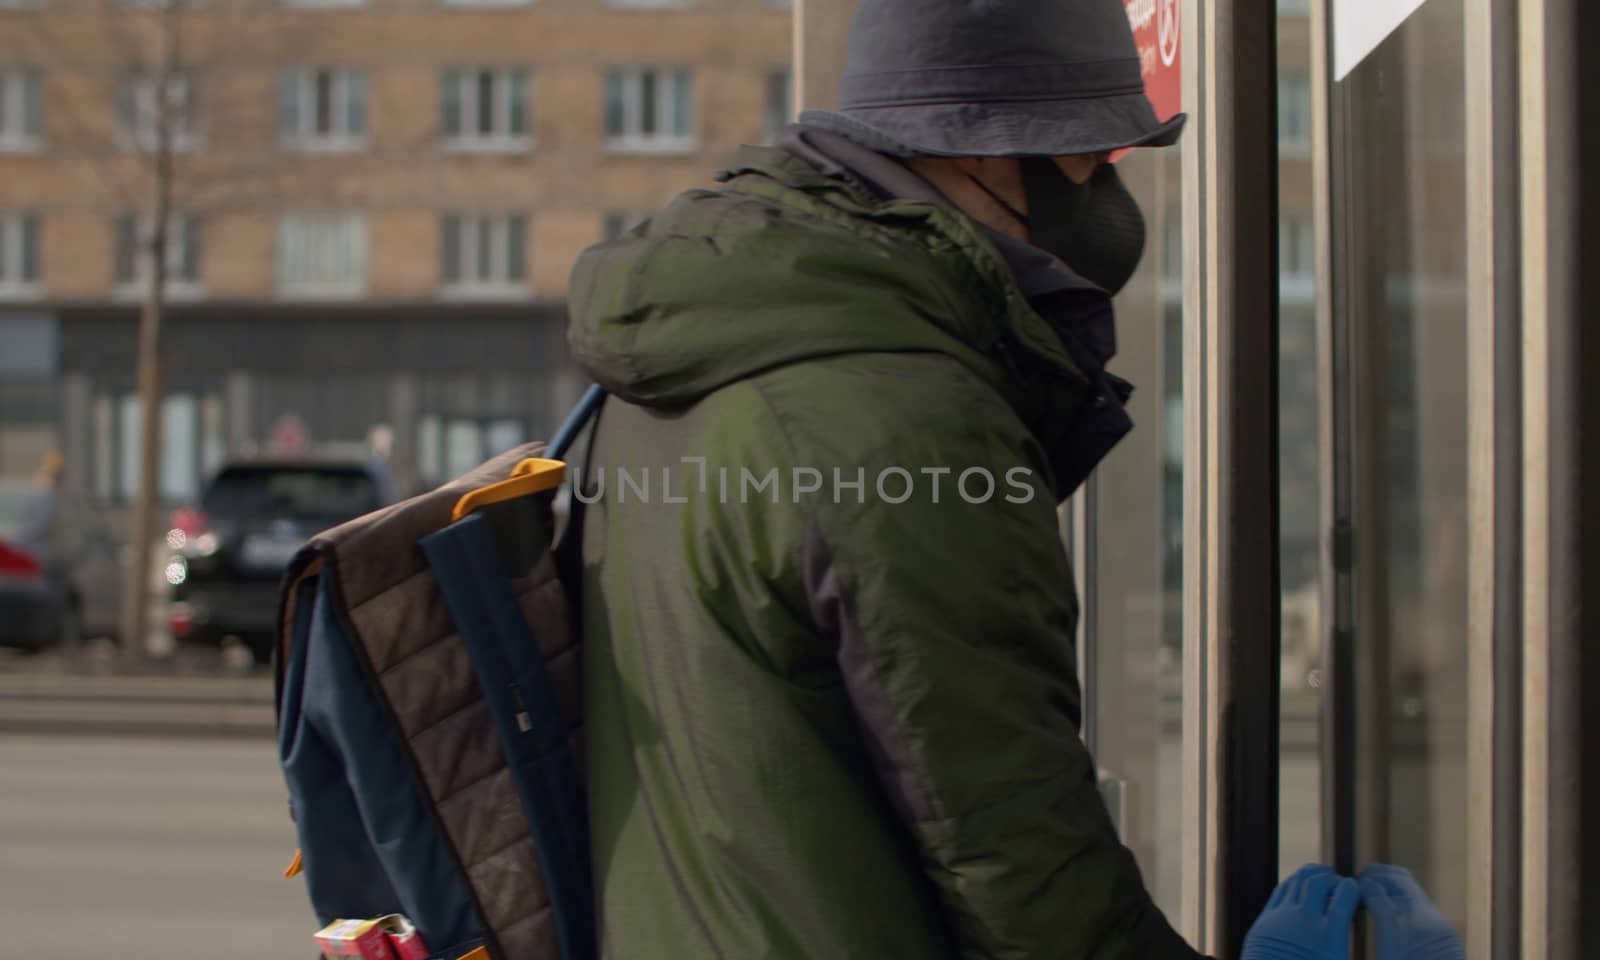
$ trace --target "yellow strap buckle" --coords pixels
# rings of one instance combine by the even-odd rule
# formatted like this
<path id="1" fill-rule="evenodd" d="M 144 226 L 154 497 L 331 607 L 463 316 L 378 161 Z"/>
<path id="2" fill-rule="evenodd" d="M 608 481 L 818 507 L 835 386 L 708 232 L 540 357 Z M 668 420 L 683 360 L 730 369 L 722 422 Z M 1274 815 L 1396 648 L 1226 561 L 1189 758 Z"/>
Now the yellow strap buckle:
<path id="1" fill-rule="evenodd" d="M 452 522 L 460 520 L 475 511 L 490 505 L 539 493 L 559 486 L 564 480 L 566 464 L 562 461 L 529 457 L 518 463 L 507 479 L 467 493 L 457 501 L 452 514 Z"/>

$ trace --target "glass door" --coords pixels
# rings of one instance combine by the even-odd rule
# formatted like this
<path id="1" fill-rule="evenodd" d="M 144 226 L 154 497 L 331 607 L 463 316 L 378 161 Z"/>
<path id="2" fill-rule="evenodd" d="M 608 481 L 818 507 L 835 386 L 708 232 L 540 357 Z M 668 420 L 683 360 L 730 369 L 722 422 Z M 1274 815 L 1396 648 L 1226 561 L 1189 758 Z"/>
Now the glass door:
<path id="1" fill-rule="evenodd" d="M 1085 522 L 1087 554 L 1082 564 L 1086 647 L 1082 657 L 1087 711 L 1085 736 L 1100 768 L 1104 794 L 1125 842 L 1135 853 L 1154 899 L 1177 927 L 1182 903 L 1182 696 L 1183 692 L 1182 511 L 1183 317 L 1182 148 L 1134 151 L 1120 161 L 1120 173 L 1146 216 L 1149 241 L 1139 270 L 1117 300 L 1117 355 L 1108 369 L 1136 385 L 1128 407 L 1136 428 L 1100 465 L 1076 509 Z"/>
<path id="2" fill-rule="evenodd" d="M 1466 91 L 1463 0 L 1429 0 L 1339 84 L 1334 168 L 1335 215 L 1342 217 L 1340 322 L 1348 324 L 1350 343 L 1350 492 L 1354 556 L 1354 679 L 1350 702 L 1355 722 L 1354 840 L 1357 864 L 1375 860 L 1408 866 L 1458 930 L 1467 924 L 1468 708 L 1468 343 Z"/>

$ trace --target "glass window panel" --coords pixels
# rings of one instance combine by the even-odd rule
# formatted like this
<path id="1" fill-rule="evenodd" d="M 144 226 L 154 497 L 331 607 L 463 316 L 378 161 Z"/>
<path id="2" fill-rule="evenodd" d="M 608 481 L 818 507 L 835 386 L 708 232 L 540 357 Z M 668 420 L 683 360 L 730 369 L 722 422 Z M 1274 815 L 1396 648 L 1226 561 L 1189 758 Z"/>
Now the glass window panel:
<path id="1" fill-rule="evenodd" d="M 480 283 L 493 279 L 495 273 L 493 262 L 493 234 L 494 221 L 487 217 L 474 218 L 473 225 L 475 237 L 474 242 L 474 273 L 470 279 Z"/>
<path id="2" fill-rule="evenodd" d="M 24 71 L 22 75 L 23 91 L 21 132 L 25 137 L 36 138 L 42 134 L 42 79 L 36 71 Z"/>
<path id="3" fill-rule="evenodd" d="M 202 400 L 200 411 L 200 431 L 201 435 L 200 468 L 202 482 L 210 477 L 221 465 L 225 457 L 226 446 L 223 402 L 218 394 L 206 394 Z"/>
<path id="4" fill-rule="evenodd" d="M 138 487 L 140 460 L 140 409 L 137 396 L 129 394 L 120 398 L 118 431 L 119 467 L 117 495 L 121 498 L 130 498 Z"/>
<path id="5" fill-rule="evenodd" d="M 119 85 L 116 92 L 116 108 L 119 129 L 126 135 L 135 135 L 138 129 L 138 91 L 135 80 L 126 77 Z"/>
<path id="6" fill-rule="evenodd" d="M 605 123 L 607 137 L 621 137 L 626 132 L 626 77 L 620 70 L 612 70 L 607 73 L 606 84 L 606 102 Z"/>
<path id="7" fill-rule="evenodd" d="M 279 73 L 278 100 L 280 135 L 284 140 L 291 141 L 299 138 L 301 134 L 300 104 L 303 74 L 300 70 L 287 69 Z"/>
<path id="8" fill-rule="evenodd" d="M 459 218 L 454 215 L 445 215 L 441 221 L 440 242 L 441 258 L 440 273 L 442 283 L 452 284 L 460 281 L 460 244 L 459 235 L 460 231 Z"/>
<path id="9" fill-rule="evenodd" d="M 638 94 L 639 123 L 637 132 L 650 137 L 658 132 L 658 72 L 652 69 L 640 71 L 637 82 Z"/>
<path id="10" fill-rule="evenodd" d="M 1311 40 L 1303 10 L 1286 9 L 1280 2 L 1278 40 L 1280 257 L 1279 393 L 1280 545 L 1281 608 L 1279 874 L 1284 877 L 1304 863 L 1321 860 L 1320 751 L 1319 741 L 1322 555 L 1320 545 L 1321 505 L 1321 466 L 1318 439 L 1319 396 L 1315 276 L 1316 237 L 1311 161 Z"/>
<path id="11" fill-rule="evenodd" d="M 359 292 L 364 283 L 366 263 L 366 224 L 360 215 L 332 214 L 292 214 L 283 216 L 279 225 L 280 286 L 287 292 L 347 295 Z"/>
<path id="12" fill-rule="evenodd" d="M 172 97 L 173 135 L 176 140 L 181 140 L 192 135 L 199 128 L 199 78 L 187 72 L 172 76 L 168 93 Z"/>
<path id="13" fill-rule="evenodd" d="M 509 218 L 507 225 L 507 280 L 520 283 L 525 279 L 527 254 L 525 243 L 526 222 L 523 216 L 517 215 Z"/>
<path id="14" fill-rule="evenodd" d="M 1094 511 L 1099 534 L 1080 564 L 1087 565 L 1096 612 L 1084 679 L 1090 743 L 1124 841 L 1135 854 L 1156 903 L 1177 923 L 1181 904 L 1182 698 L 1182 444 L 1175 449 L 1169 438 L 1182 433 L 1182 284 L 1169 282 L 1170 244 L 1182 242 L 1182 231 L 1170 222 L 1181 215 L 1181 156 L 1178 148 L 1132 152 L 1119 163 L 1121 174 L 1146 217 L 1152 243 L 1130 283 L 1116 299 L 1118 353 L 1107 369 L 1137 385 L 1128 407 L 1136 428 L 1097 469 L 1082 508 Z"/>
<path id="15" fill-rule="evenodd" d="M 1357 557 L 1355 587 L 1355 650 L 1367 681 L 1355 690 L 1358 714 L 1371 732 L 1358 759 L 1360 808 L 1376 812 L 1359 825 L 1357 857 L 1409 867 L 1449 921 L 1464 930 L 1467 917 L 1466 880 L 1467 571 L 1466 158 L 1460 131 L 1465 125 L 1464 0 L 1429 0 L 1342 82 L 1348 96 L 1349 142 L 1341 146 L 1335 186 L 1351 213 L 1348 226 L 1361 261 L 1344 266 L 1352 327 L 1353 487 Z"/>
<path id="16" fill-rule="evenodd" d="M 441 459 L 441 432 L 439 420 L 436 416 L 424 415 L 418 419 L 417 454 L 417 467 L 419 476 L 425 483 L 436 484 L 444 480 Z"/>
<path id="17" fill-rule="evenodd" d="M 359 70 L 350 70 L 345 73 L 347 106 L 345 122 L 345 132 L 355 138 L 364 137 L 366 130 L 366 77 L 364 72 Z"/>
<path id="18" fill-rule="evenodd" d="M 497 100 L 495 95 L 496 79 L 494 72 L 489 70 L 479 70 L 475 77 L 475 127 L 471 132 L 480 136 L 486 136 L 495 133 L 498 127 L 494 113 Z"/>
<path id="19" fill-rule="evenodd" d="M 529 127 L 528 86 L 527 72 L 522 69 L 514 69 L 508 73 L 509 116 L 508 121 L 508 132 L 514 136 L 526 136 Z"/>
<path id="20" fill-rule="evenodd" d="M 527 438 L 526 424 L 521 419 L 503 418 L 490 421 L 487 431 L 487 447 L 486 456 L 494 456 L 512 449 L 526 442 Z"/>
<path id="21" fill-rule="evenodd" d="M 1280 71 L 1278 116 L 1280 147 L 1289 152 L 1303 152 L 1309 150 L 1311 142 L 1311 94 L 1309 73 L 1302 67 Z"/>
<path id="22" fill-rule="evenodd" d="M 20 217 L 20 275 L 23 283 L 37 283 L 40 275 L 40 256 L 39 221 L 36 215 L 26 214 Z"/>
<path id="23" fill-rule="evenodd" d="M 326 137 L 334 132 L 334 92 L 335 76 L 332 70 L 321 69 L 313 72 L 313 131 L 315 135 Z"/>
<path id="24" fill-rule="evenodd" d="M 186 215 L 180 220 L 182 245 L 178 261 L 177 275 L 185 282 L 196 283 L 200 280 L 200 258 L 203 247 L 202 224 L 198 216 Z"/>
<path id="25" fill-rule="evenodd" d="M 771 71 L 767 77 L 767 94 L 765 136 L 770 140 L 779 135 L 789 122 L 791 111 L 790 71 L 786 69 Z"/>
<path id="26" fill-rule="evenodd" d="M 450 478 L 459 477 L 483 462 L 483 438 L 478 424 L 472 420 L 456 419 L 448 422 L 444 434 L 444 463 L 445 475 Z"/>
<path id="27" fill-rule="evenodd" d="M 139 242 L 136 216 L 132 214 L 123 214 L 116 218 L 114 227 L 115 233 L 115 278 L 118 283 L 132 283 L 138 275 Z"/>
<path id="28" fill-rule="evenodd" d="M 198 465 L 197 406 L 193 394 L 180 393 L 167 396 L 162 403 L 162 428 L 159 488 L 162 501 L 170 503 L 191 501 L 198 496 Z"/>
<path id="29" fill-rule="evenodd" d="M 693 122 L 692 88 L 690 72 L 685 68 L 672 71 L 673 115 L 672 134 L 680 139 L 692 136 Z"/>
<path id="30" fill-rule="evenodd" d="M 440 93 L 441 113 L 441 129 L 445 137 L 456 137 L 462 133 L 462 116 L 463 110 L 461 100 L 462 83 L 459 71 L 452 69 L 447 69 L 441 73 Z"/>
<path id="31" fill-rule="evenodd" d="M 116 440 L 114 429 L 112 398 L 105 395 L 95 396 L 92 409 L 93 427 L 93 489 L 95 498 L 100 502 L 109 502 L 115 495 L 114 481 Z"/>

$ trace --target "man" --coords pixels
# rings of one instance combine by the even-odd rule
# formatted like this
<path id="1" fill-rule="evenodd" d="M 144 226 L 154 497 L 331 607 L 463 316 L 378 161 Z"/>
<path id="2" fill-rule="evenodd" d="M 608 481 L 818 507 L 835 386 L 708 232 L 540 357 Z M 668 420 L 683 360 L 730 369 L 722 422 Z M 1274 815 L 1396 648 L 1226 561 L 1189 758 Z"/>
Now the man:
<path id="1" fill-rule="evenodd" d="M 36 481 L 39 491 L 37 495 L 27 506 L 17 538 L 18 543 L 33 548 L 48 548 L 58 519 L 65 475 L 65 459 L 59 451 L 49 450 L 42 458 Z"/>
<path id="2" fill-rule="evenodd" d="M 715 191 L 691 191 L 625 239 L 586 251 L 573 275 L 571 344 L 580 363 L 611 392 L 585 463 L 582 602 L 589 785 L 602 955 L 616 960 L 720 958 L 1194 958 L 1154 904 L 1098 797 L 1094 764 L 1078 737 L 1081 706 L 1071 644 L 1078 612 L 1054 511 L 1128 429 L 1126 385 L 1104 369 L 1113 352 L 1111 297 L 1131 276 L 1144 244 L 1140 214 L 1106 157 L 1118 148 L 1173 144 L 1185 118 L 1159 123 L 1142 91 L 1139 65 L 1122 2 L 864 0 L 854 21 L 840 112 L 806 113 L 775 148 L 743 148 Z M 1323 870 L 1296 877 L 1296 915 L 1275 914 L 1278 940 L 1335 951 L 1356 908 L 1355 884 Z"/>

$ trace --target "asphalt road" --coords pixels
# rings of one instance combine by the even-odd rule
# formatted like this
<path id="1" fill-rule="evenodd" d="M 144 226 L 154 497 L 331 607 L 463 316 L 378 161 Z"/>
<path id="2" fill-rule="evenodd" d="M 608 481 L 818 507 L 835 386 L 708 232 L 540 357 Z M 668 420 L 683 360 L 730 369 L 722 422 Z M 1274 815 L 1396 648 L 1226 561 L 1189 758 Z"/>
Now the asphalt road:
<path id="1" fill-rule="evenodd" d="M 308 960 L 318 955 L 310 937 L 315 927 L 301 881 L 281 877 L 296 847 L 272 740 L 148 739 L 0 734 L 0 956 L 48 960 L 179 960 L 214 956 L 240 960 Z"/>
<path id="2" fill-rule="evenodd" d="M 233 960 L 310 960 L 317 955 L 309 937 L 315 925 L 300 882 L 280 876 L 296 847 L 272 740 L 264 735 L 210 740 L 191 732 L 170 739 L 0 732 L 0 956 L 43 960 L 176 960 L 223 955 Z M 1309 745 L 1297 744 L 1283 757 L 1282 874 L 1316 857 L 1316 763 Z M 1163 800 L 1154 809 L 1157 861 L 1143 864 L 1158 901 L 1176 912 L 1179 896 L 1176 854 L 1181 847 L 1177 803 Z M 1164 736 L 1155 761 L 1173 775 L 1181 768 L 1179 739 Z M 141 714 L 117 701 L 121 723 Z"/>

